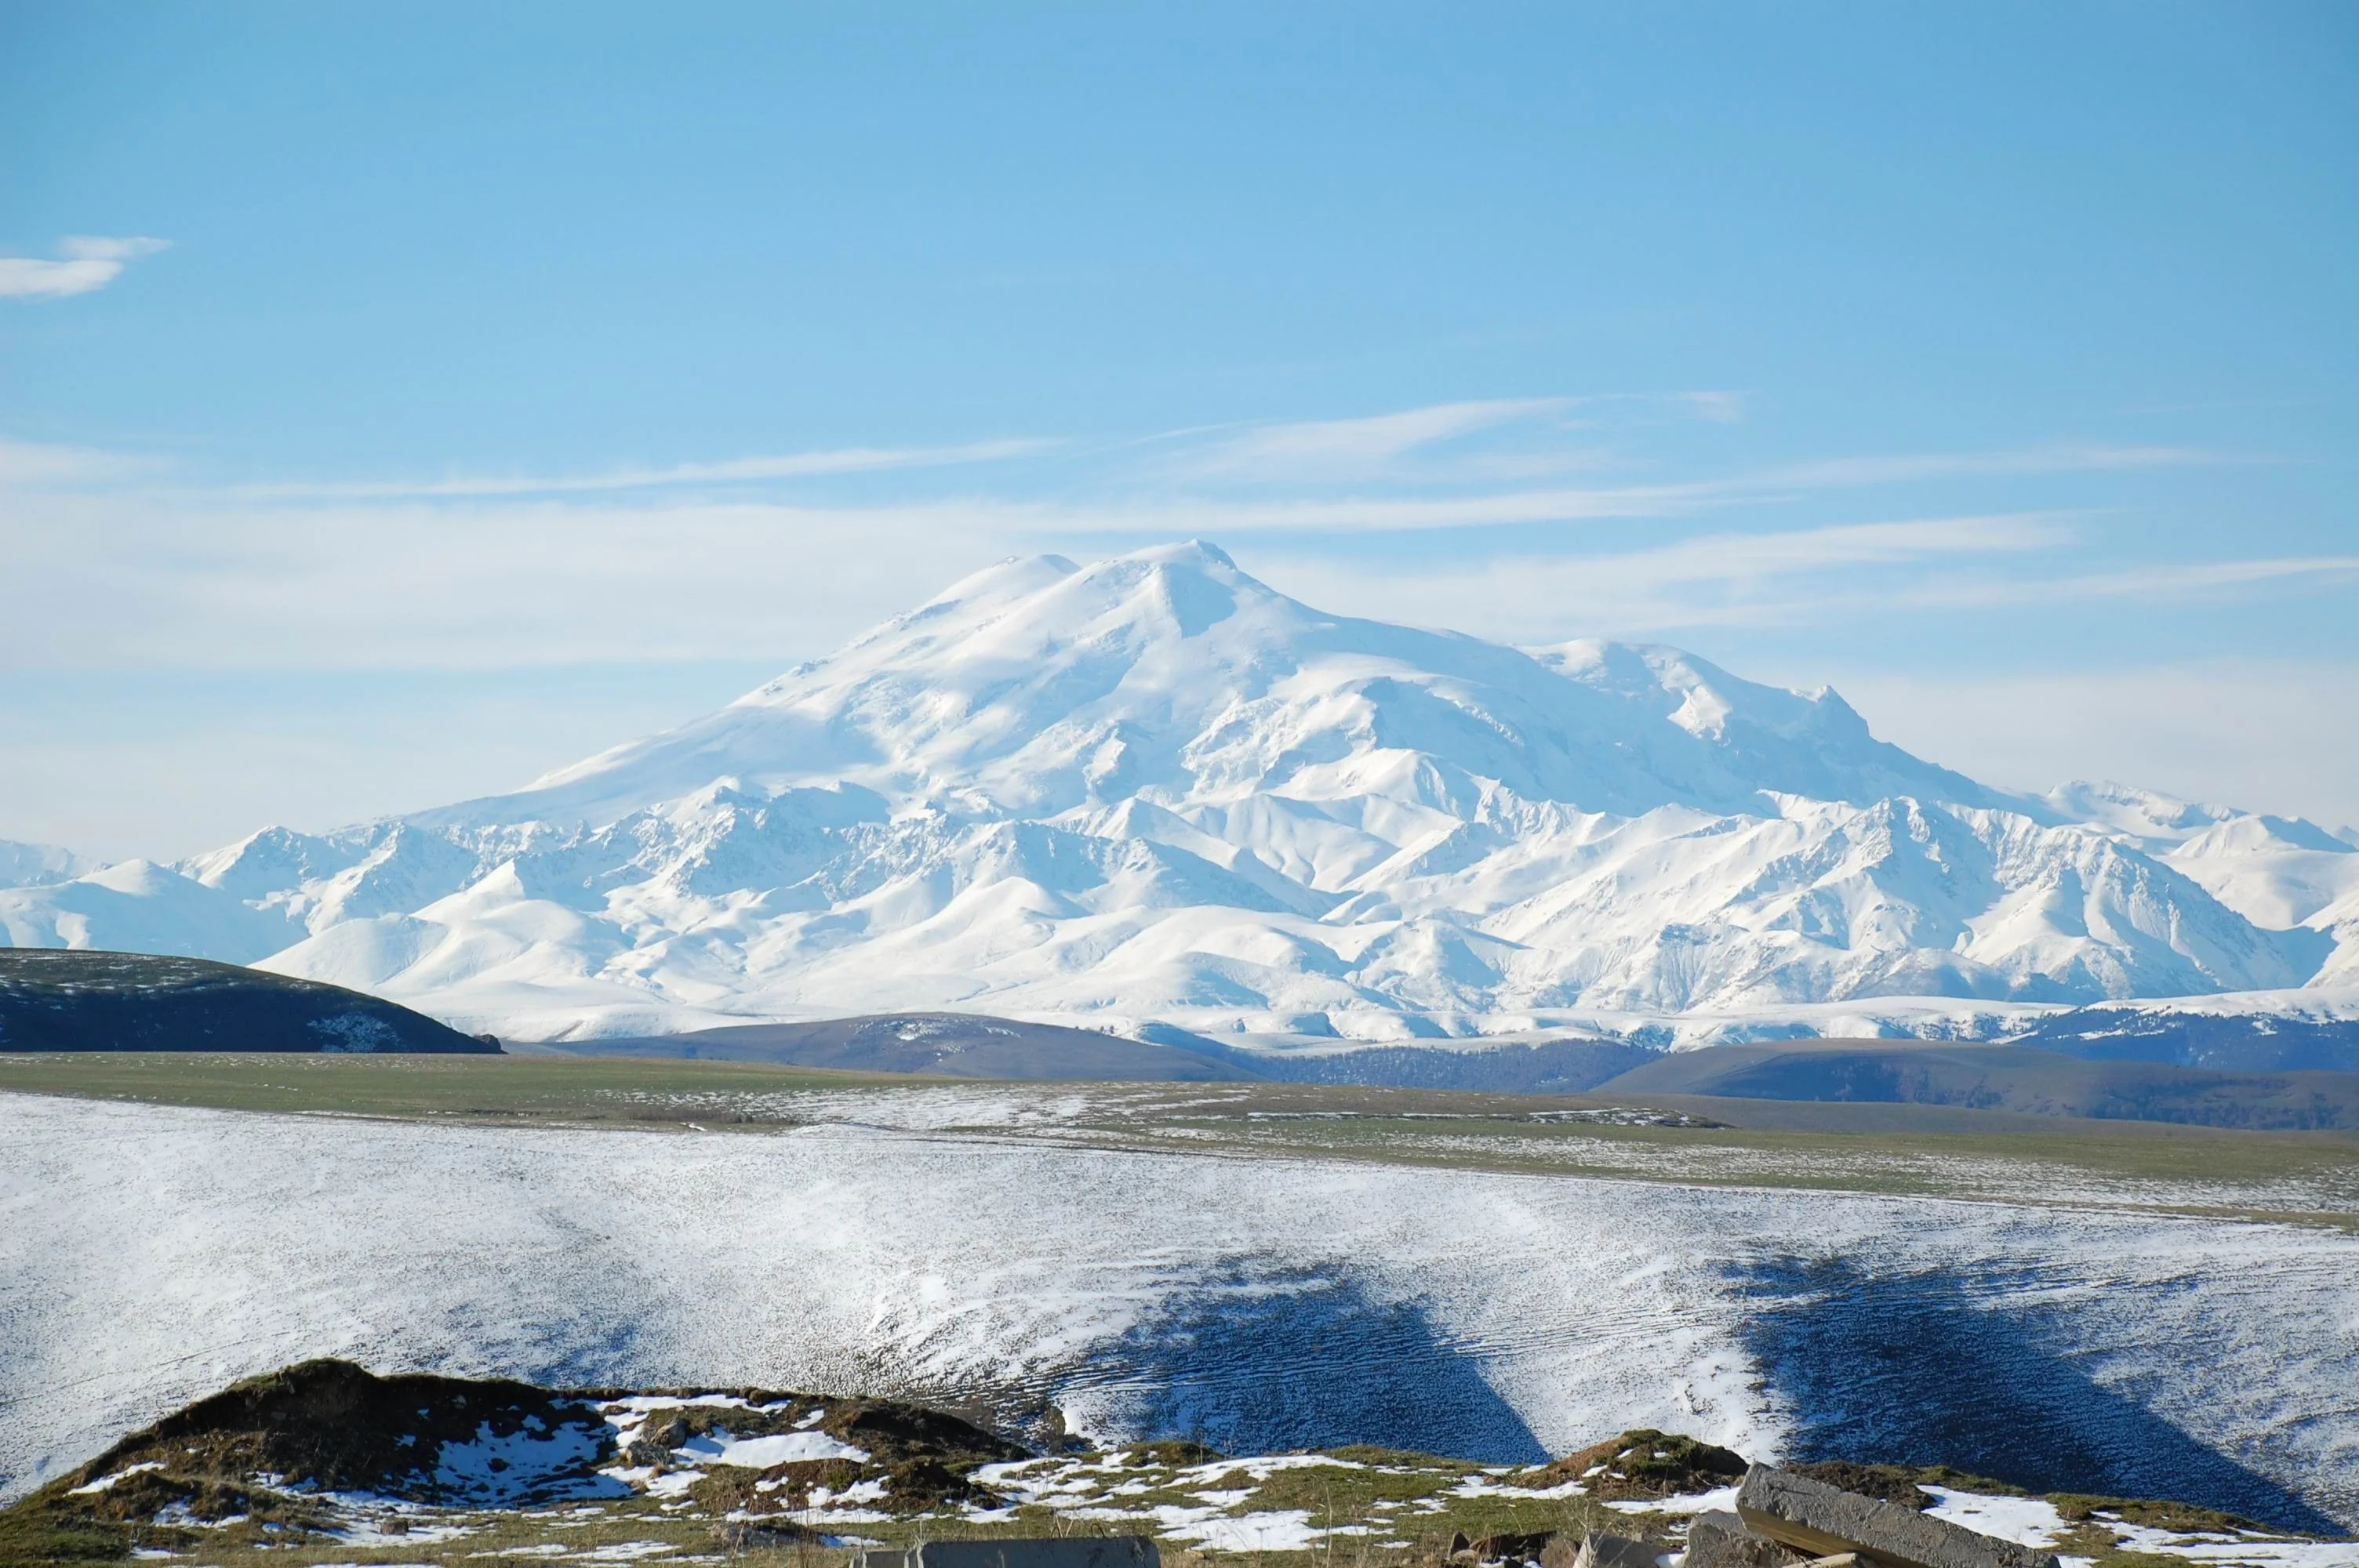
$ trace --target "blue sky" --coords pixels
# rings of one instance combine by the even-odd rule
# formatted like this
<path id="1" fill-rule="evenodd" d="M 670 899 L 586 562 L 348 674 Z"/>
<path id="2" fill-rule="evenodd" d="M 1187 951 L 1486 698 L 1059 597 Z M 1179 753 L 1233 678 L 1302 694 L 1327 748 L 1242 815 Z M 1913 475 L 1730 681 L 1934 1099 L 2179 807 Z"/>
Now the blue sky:
<path id="1" fill-rule="evenodd" d="M 2359 524 L 2352 503 L 2359 419 L 2359 13 L 2345 5 L 598 7 L 16 4 L 0 26 L 0 832 L 114 854 L 183 854 L 275 819 L 314 827 L 485 791 L 712 706 L 1000 555 L 1047 548 L 1082 557 L 1195 534 L 1313 603 L 1528 642 L 1610 633 L 1680 643 L 1754 677 L 1839 687 L 1891 739 L 2005 785 L 2098 775 L 2335 822 L 2359 820 Z"/>

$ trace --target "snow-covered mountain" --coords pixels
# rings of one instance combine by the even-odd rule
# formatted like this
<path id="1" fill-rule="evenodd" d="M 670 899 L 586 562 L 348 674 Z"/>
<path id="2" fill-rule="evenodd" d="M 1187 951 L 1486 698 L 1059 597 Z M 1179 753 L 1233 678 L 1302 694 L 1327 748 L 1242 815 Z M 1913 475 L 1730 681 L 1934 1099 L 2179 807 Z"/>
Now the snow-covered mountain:
<path id="1" fill-rule="evenodd" d="M 1081 567 L 1055 556 L 1006 561 L 696 723 L 604 752 L 515 793 L 315 836 L 277 827 L 181 864 L 0 892 L 0 926 L 19 942 L 145 946 L 233 957 L 387 995 L 468 1026 L 529 1037 L 692 1027 L 725 1019 L 950 1007 L 1119 1024 L 1153 1017 L 1208 1028 L 1393 1038 L 1527 1026 L 1578 1013 L 1717 1014 L 1914 997 L 2001 1006 L 2359 984 L 2359 849 L 2311 827 L 2104 785 L 2012 797 L 1878 741 L 1840 697 L 1758 687 L 1676 650 L 1585 641 L 1531 650 L 1323 613 L 1272 590 L 1209 546 L 1190 543 Z"/>
<path id="2" fill-rule="evenodd" d="M 43 885 L 69 880 L 92 869 L 91 863 L 71 850 L 57 846 L 0 839 L 0 888 Z"/>

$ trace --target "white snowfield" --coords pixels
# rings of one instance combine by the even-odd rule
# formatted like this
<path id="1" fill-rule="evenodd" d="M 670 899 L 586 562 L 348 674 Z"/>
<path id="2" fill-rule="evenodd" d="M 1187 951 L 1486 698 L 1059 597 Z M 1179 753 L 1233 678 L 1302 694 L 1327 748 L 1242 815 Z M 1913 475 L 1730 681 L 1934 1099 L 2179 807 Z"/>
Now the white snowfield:
<path id="1" fill-rule="evenodd" d="M 168 870 L 140 863 L 60 881 L 56 855 L 19 855 L 44 884 L 0 891 L 0 930 L 15 945 L 141 946 L 230 959 L 381 993 L 461 1024 L 525 1039 L 682 1029 L 742 1019 L 951 1007 L 1122 1027 L 1156 1018 L 1200 1028 L 1368 1039 L 1488 1033 L 1605 1017 L 1786 1016 L 1842 1003 L 1843 1019 L 1984 1034 L 2041 1005 L 2123 998 L 2303 991 L 2327 1002 L 2359 1000 L 2359 848 L 2311 826 L 2097 784 L 2010 796 L 1879 741 L 1839 696 L 1759 687 L 1673 649 L 1584 641 L 1533 650 L 1323 613 L 1274 591 L 1211 546 L 1190 543 L 1081 567 L 1055 556 L 1007 561 L 685 728 L 609 751 L 515 793 L 315 836 L 276 827 Z"/>
<path id="2" fill-rule="evenodd" d="M 1245 1453 L 1354 1439 L 1530 1460 L 1640 1424 L 1684 1432 L 1773 1457 L 1807 1429 L 1880 1433 L 1911 1419 L 1959 1432 L 2003 1417 L 2006 1441 L 2098 1454 L 2149 1496 L 2235 1474 L 2348 1524 L 2359 1518 L 2359 1241 L 2339 1229 L 2088 1209 L 1104 1151 L 987 1130 L 955 1135 L 837 1122 L 777 1135 L 508 1130 L 246 1114 L 0 1095 L 0 1497 L 12 1496 L 97 1454 L 109 1441 L 232 1379 L 311 1356 L 569 1384 L 872 1391 L 1067 1411 L 1076 1429 L 1101 1437 L 1222 1433 Z M 1875 1348 L 1912 1318 L 1926 1331 L 1898 1363 Z M 1898 1392 L 1847 1379 L 1904 1372 Z"/>

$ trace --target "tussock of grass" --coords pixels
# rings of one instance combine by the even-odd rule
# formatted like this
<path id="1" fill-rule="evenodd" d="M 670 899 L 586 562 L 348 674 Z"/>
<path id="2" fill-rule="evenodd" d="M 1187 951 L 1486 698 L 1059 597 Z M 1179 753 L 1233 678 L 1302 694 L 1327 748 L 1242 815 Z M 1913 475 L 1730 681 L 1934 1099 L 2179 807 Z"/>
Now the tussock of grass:
<path id="1" fill-rule="evenodd" d="M 1516 1484 L 1538 1487 L 1555 1487 L 1568 1481 L 1582 1481 L 1590 1496 L 1605 1500 L 1657 1500 L 1683 1494 L 1693 1495 L 1734 1484 L 1744 1476 L 1747 1461 L 1732 1451 L 1689 1437 L 1648 1429 L 1635 1429 L 1516 1477 Z"/>
<path id="2" fill-rule="evenodd" d="M 2058 1494 L 2050 1498 L 2067 1521 L 2115 1519 L 2130 1524 L 2183 1533 L 2234 1533 L 2242 1531 L 2270 1533 L 2267 1526 L 2231 1513 L 2180 1502 L 2153 1499 L 2135 1499 L 2077 1494 Z"/>
<path id="3" fill-rule="evenodd" d="M 1370 1446 L 1273 1460 L 1221 1459 L 1199 1443 L 1154 1442 L 1104 1453 L 1034 1457 L 1006 1440 L 941 1412 L 886 1401 L 734 1391 L 754 1406 L 655 1402 L 632 1432 L 611 1390 L 549 1390 L 517 1383 L 414 1377 L 380 1379 L 347 1363 L 320 1360 L 238 1384 L 121 1442 L 99 1459 L 0 1512 L 0 1565 L 122 1564 L 136 1548 L 170 1550 L 194 1568 L 312 1568 L 324 1563 L 468 1564 L 658 1543 L 668 1556 L 723 1553 L 735 1563 L 841 1568 L 845 1548 L 826 1544 L 831 1512 L 858 1486 L 857 1534 L 896 1545 L 931 1539 L 1160 1533 L 1163 1523 L 1288 1515 L 1314 1532 L 1307 1551 L 1236 1553 L 1195 1550 L 1167 1537 L 1169 1568 L 1440 1568 L 1486 1550 L 1521 1559 L 1595 1529 L 1677 1546 L 1686 1518 L 1647 1506 L 1724 1487 L 1744 1474 L 1742 1456 L 1682 1434 L 1636 1429 L 1553 1463 L 1514 1471 Z M 2118 1550 L 2124 1525 L 2208 1533 L 2259 1529 L 2220 1511 L 2166 1501 L 2064 1495 L 2050 1498 L 2069 1526 L 2058 1548 L 2107 1568 L 2186 1568 L 2185 1558 Z M 481 1455 L 484 1435 L 553 1430 L 587 1413 L 600 1422 L 591 1458 L 576 1444 L 552 1446 L 549 1475 L 514 1478 L 525 1501 L 494 1507 L 443 1498 L 436 1458 L 447 1442 Z M 679 1446 L 701 1436 L 755 1437 L 786 1432 L 824 1432 L 870 1456 L 793 1461 L 761 1469 L 705 1462 Z M 1825 1480 L 1905 1502 L 1930 1484 L 1991 1496 L 2017 1489 L 1935 1468 L 1831 1463 L 1811 1467 Z M 565 1486 L 618 1460 L 688 1479 L 683 1490 L 589 1498 Z M 323 1497 L 323 1487 L 375 1498 Z"/>

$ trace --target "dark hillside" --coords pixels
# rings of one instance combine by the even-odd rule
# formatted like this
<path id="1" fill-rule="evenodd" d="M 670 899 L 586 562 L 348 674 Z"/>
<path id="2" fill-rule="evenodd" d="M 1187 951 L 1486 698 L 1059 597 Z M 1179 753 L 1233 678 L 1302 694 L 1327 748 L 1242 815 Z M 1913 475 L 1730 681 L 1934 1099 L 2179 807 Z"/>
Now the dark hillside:
<path id="1" fill-rule="evenodd" d="M 571 1054 L 686 1057 L 859 1071 L 999 1079 L 1201 1082 L 1267 1080 L 1280 1082 L 1537 1094 L 1579 1093 L 1657 1055 L 1652 1048 L 1586 1037 L 1502 1044 L 1475 1050 L 1421 1044 L 1366 1046 L 1321 1054 L 1242 1050 L 1174 1026 L 1149 1022 L 1136 1039 L 1094 1031 L 963 1013 L 923 1012 L 722 1028 L 669 1035 L 558 1043 L 546 1048 Z"/>
<path id="2" fill-rule="evenodd" d="M 2243 1129 L 2315 1130 L 2359 1128 L 2359 1072 L 2226 1072 L 2139 1061 L 2093 1061 L 2023 1047 L 1865 1040 L 1791 1042 L 1720 1046 L 1674 1053 L 1608 1081 L 1599 1093 L 1705 1096 L 1751 1099 L 1852 1103 L 1907 1103 L 2067 1117 L 2157 1121 Z"/>
<path id="3" fill-rule="evenodd" d="M 2359 1071 L 2359 1021 L 2318 1021 L 2256 1015 L 2213 1015 L 2134 1005 L 2083 1007 L 2044 1019 L 2013 1044 L 2090 1060 L 2149 1062 L 2236 1072 Z"/>
<path id="4" fill-rule="evenodd" d="M 679 1057 L 778 1064 L 821 1068 L 989 1079 L 1208 1082 L 1249 1080 L 1260 1076 L 1225 1053 L 1209 1054 L 1088 1030 L 951 1012 L 914 1012 L 801 1022 L 735 1026 L 660 1036 L 563 1042 L 548 1048 L 571 1054 Z"/>
<path id="5" fill-rule="evenodd" d="M 404 1007 L 338 987 L 201 959 L 103 951 L 0 948 L 0 1051 L 252 1051 L 290 1053 L 497 1053 L 497 1043 L 464 1034 Z"/>
<path id="6" fill-rule="evenodd" d="M 1570 1037 L 1561 1040 L 1497 1044 L 1473 1050 L 1437 1045 L 1381 1045 L 1317 1055 L 1281 1055 L 1268 1060 L 1263 1070 L 1269 1077 L 1295 1082 L 1526 1094 L 1581 1094 L 1656 1059 L 1660 1054 L 1653 1048 L 1620 1041 Z"/>

